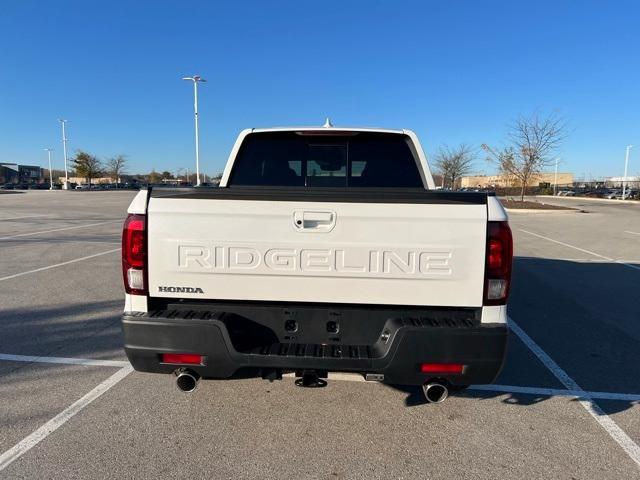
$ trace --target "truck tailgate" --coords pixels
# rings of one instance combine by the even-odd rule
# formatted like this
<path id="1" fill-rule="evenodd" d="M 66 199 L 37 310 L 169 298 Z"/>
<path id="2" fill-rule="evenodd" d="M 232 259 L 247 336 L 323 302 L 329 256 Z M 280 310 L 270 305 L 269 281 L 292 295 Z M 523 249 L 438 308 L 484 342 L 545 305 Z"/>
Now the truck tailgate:
<path id="1" fill-rule="evenodd" d="M 487 215 L 486 202 L 447 202 L 387 203 L 383 201 L 307 201 L 227 198 L 223 196 L 151 196 L 148 207 L 149 296 L 202 299 L 338 303 L 476 307 L 482 304 Z"/>

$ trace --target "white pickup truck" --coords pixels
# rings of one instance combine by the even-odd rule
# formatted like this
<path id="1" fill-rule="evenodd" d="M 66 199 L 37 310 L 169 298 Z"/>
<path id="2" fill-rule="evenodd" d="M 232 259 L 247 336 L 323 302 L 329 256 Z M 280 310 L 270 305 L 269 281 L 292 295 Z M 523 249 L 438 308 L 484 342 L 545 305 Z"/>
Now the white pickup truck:
<path id="1" fill-rule="evenodd" d="M 179 389 L 192 392 L 200 379 L 257 376 L 272 380 L 294 371 L 301 386 L 324 386 L 328 372 L 354 372 L 370 380 L 402 385 L 421 385 L 429 402 L 443 401 L 451 389 L 493 381 L 502 367 L 507 339 L 506 304 L 511 282 L 512 239 L 505 212 L 493 194 L 436 191 L 427 161 L 416 135 L 412 131 L 356 128 L 319 127 L 303 128 L 252 129 L 241 132 L 231 152 L 219 187 L 181 188 L 150 188 L 139 192 L 130 205 L 123 232 L 122 259 L 126 298 L 123 326 L 126 355 L 138 371 L 176 374 Z"/>

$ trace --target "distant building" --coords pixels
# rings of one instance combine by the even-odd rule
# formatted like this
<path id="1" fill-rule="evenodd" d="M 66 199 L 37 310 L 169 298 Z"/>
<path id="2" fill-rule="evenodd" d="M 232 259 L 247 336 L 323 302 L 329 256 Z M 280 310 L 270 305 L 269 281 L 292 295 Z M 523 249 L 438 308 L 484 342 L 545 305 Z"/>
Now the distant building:
<path id="1" fill-rule="evenodd" d="M 182 184 L 180 183 L 185 183 L 184 181 L 176 178 L 163 178 L 162 180 L 162 184 L 166 185 L 175 186 Z"/>
<path id="2" fill-rule="evenodd" d="M 42 172 L 40 166 L 22 165 L 11 163 L 0 163 L 0 184 L 12 183 L 15 184 L 21 184 L 25 183 L 32 184 L 39 183 L 42 176 Z"/>
<path id="3" fill-rule="evenodd" d="M 630 188 L 640 188 L 640 176 L 628 176 L 626 177 L 622 176 L 617 177 L 609 177 L 605 178 L 605 186 L 610 187 L 618 188 L 622 188 L 624 182 Z"/>
<path id="4" fill-rule="evenodd" d="M 461 178 L 460 187 L 509 187 L 519 185 L 511 176 L 501 175 L 482 175 L 480 176 L 466 176 Z M 527 186 L 537 186 L 541 183 L 550 183 L 552 186 L 556 181 L 556 174 L 552 172 L 550 173 L 542 173 L 533 177 L 529 182 Z M 558 172 L 557 177 L 557 185 L 568 185 L 573 183 L 573 173 L 563 173 Z"/>
<path id="5" fill-rule="evenodd" d="M 108 177 L 97 177 L 91 179 L 91 185 L 102 184 L 107 184 L 116 183 L 112 178 Z M 81 185 L 87 183 L 87 179 L 84 177 L 71 177 L 71 175 L 68 179 L 69 183 L 74 184 Z M 58 177 L 59 183 L 63 184 L 65 180 L 64 176 Z"/>

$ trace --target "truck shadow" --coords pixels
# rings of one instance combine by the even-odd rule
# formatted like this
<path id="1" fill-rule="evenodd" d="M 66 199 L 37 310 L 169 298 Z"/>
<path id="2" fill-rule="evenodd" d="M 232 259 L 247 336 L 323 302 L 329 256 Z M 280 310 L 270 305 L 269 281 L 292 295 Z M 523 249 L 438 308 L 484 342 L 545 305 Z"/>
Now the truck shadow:
<path id="1" fill-rule="evenodd" d="M 124 359 L 120 321 L 122 305 L 122 299 L 82 303 L 62 304 L 47 308 L 14 308 L 0 310 L 0 327 L 2 334 L 0 341 L 0 353 L 22 355 L 56 356 L 101 359 Z"/>
<path id="2" fill-rule="evenodd" d="M 465 389 L 465 390 L 450 393 L 449 397 L 473 398 L 481 400 L 503 397 L 501 401 L 506 404 L 512 405 L 527 406 L 542 402 L 551 398 L 549 395 L 537 395 L 513 393 L 497 392 L 482 390 Z M 405 406 L 410 407 L 430 404 L 426 401 L 421 386 L 411 386 L 389 385 L 389 387 L 402 392 L 406 394 L 405 401 Z M 628 402 L 628 408 L 632 403 Z"/>
<path id="3" fill-rule="evenodd" d="M 590 262 L 522 257 L 517 257 L 514 264 L 513 285 L 508 314 L 540 347 L 586 391 L 640 394 L 640 271 L 618 263 Z M 115 300 L 65 302 L 45 307 L 26 306 L 0 309 L 0 353 L 53 356 L 86 357 L 97 359 L 124 359 L 120 323 L 122 300 L 114 296 Z M 562 385 L 517 336 L 511 333 L 505 367 L 495 383 L 505 385 L 563 389 Z M 454 395 L 481 400 L 496 398 L 509 405 L 526 406 L 542 402 L 552 397 L 545 395 L 468 390 Z M 394 387 L 406 394 L 406 406 L 425 404 L 425 400 L 420 387 Z M 627 410 L 638 401 L 597 401 L 609 413 Z"/>
<path id="4" fill-rule="evenodd" d="M 616 262 L 598 262 L 526 257 L 515 257 L 512 290 L 508 308 L 509 316 L 585 391 L 591 391 L 640 395 L 640 271 Z M 560 389 L 565 388 L 515 334 L 511 332 L 506 361 L 502 372 L 496 380 L 495 384 Z M 478 399 L 501 398 L 505 404 L 526 406 L 542 402 L 552 397 L 545 395 L 467 390 L 453 395 Z M 408 407 L 426 403 L 420 387 L 394 387 L 407 394 L 405 402 Z M 596 400 L 609 413 L 624 411 L 640 401 Z"/>

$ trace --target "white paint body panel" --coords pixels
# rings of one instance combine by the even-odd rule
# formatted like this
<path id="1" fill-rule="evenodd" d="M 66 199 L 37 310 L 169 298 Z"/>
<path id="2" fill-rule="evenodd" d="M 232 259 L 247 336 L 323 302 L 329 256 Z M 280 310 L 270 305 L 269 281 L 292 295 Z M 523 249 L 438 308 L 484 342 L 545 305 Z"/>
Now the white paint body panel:
<path id="1" fill-rule="evenodd" d="M 493 196 L 487 196 L 487 203 L 488 221 L 508 221 L 508 217 L 507 213 L 500 202 L 497 197 Z"/>
<path id="2" fill-rule="evenodd" d="M 507 305 L 497 305 L 495 306 L 484 306 L 482 310 L 481 323 L 502 324 L 506 324 L 508 319 L 507 312 Z"/>
<path id="3" fill-rule="evenodd" d="M 143 189 L 138 192 L 130 204 L 127 211 L 128 214 L 146 214 L 148 196 L 149 190 Z M 147 312 L 147 297 L 144 295 L 137 295 L 125 294 L 125 302 L 124 311 L 131 312 L 129 311 Z"/>
<path id="4" fill-rule="evenodd" d="M 230 300 L 309 302 L 478 307 L 482 305 L 487 213 L 487 205 L 339 203 L 151 198 L 148 211 L 149 285 L 151 296 Z M 312 218 L 325 218 L 332 228 L 301 229 L 296 226 L 296 212 L 313 212 Z M 203 290 L 198 292 L 159 290 L 167 286 Z"/>
<path id="5" fill-rule="evenodd" d="M 131 203 L 128 208 L 127 213 L 130 214 L 146 214 L 147 200 L 149 191 L 145 189 L 139 191 L 133 199 Z"/>
<path id="6" fill-rule="evenodd" d="M 143 295 L 137 295 L 125 294 L 125 306 L 124 311 L 131 312 L 148 312 L 147 296 Z"/>

